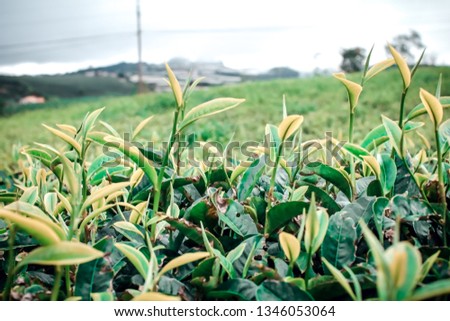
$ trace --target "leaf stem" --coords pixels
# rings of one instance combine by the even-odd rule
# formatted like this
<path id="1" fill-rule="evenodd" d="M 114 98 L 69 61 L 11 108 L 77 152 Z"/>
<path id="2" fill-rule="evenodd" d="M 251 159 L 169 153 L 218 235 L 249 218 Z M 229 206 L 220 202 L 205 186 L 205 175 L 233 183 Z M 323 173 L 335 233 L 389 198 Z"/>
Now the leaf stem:
<path id="1" fill-rule="evenodd" d="M 404 110 L 405 100 L 408 90 L 408 88 L 407 88 L 403 90 L 401 98 L 400 107 L 399 124 L 398 124 L 401 129 L 403 128 Z"/>
<path id="2" fill-rule="evenodd" d="M 65 280 L 66 292 L 66 296 L 69 297 L 72 295 L 71 292 L 71 287 L 70 272 L 70 268 L 69 266 L 65 266 Z"/>
<path id="3" fill-rule="evenodd" d="M 159 204 L 161 196 L 162 183 L 164 176 L 165 170 L 167 166 L 172 147 L 175 140 L 178 122 L 179 113 L 179 109 L 177 108 L 174 113 L 174 117 L 173 121 L 172 130 L 170 137 L 169 143 L 163 159 L 162 163 L 158 177 L 156 187 L 155 185 L 154 189 L 153 214 L 153 216 L 156 215 L 159 210 Z M 156 233 L 156 224 L 151 224 L 151 239 L 154 240 Z"/>
<path id="4" fill-rule="evenodd" d="M 353 195 L 353 199 L 355 199 L 356 195 L 356 181 L 355 168 L 353 155 L 350 155 L 350 173 L 352 185 Z M 349 143 L 353 143 L 354 120 L 354 114 L 350 108 L 349 123 L 349 134 L 348 132 L 349 139 Z"/>
<path id="5" fill-rule="evenodd" d="M 57 301 L 61 284 L 62 274 L 63 274 L 63 270 L 61 266 L 56 266 L 55 269 L 56 271 L 54 285 L 52 291 L 51 297 L 51 301 Z"/>

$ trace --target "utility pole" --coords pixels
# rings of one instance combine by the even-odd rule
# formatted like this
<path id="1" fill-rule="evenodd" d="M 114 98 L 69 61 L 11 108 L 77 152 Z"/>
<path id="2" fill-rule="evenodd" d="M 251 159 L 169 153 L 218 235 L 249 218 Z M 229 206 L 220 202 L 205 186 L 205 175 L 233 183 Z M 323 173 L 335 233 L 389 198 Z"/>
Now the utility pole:
<path id="1" fill-rule="evenodd" d="M 136 9 L 137 23 L 137 34 L 138 56 L 138 87 L 137 89 L 139 94 L 146 92 L 147 90 L 146 86 L 143 81 L 143 75 L 142 54 L 142 48 L 141 37 L 142 33 L 141 28 L 141 21 L 140 4 L 140 0 L 137 0 L 136 5 L 137 5 Z"/>

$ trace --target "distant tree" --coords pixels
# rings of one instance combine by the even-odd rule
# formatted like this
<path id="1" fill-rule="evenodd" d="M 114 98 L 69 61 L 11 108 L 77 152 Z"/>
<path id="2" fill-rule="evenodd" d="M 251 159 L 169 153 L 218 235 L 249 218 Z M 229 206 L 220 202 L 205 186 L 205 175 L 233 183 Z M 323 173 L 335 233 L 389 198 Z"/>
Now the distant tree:
<path id="1" fill-rule="evenodd" d="M 293 69 L 286 67 L 276 67 L 271 69 L 267 72 L 268 76 L 275 78 L 297 78 L 300 76 L 299 72 Z"/>
<path id="2" fill-rule="evenodd" d="M 353 48 L 344 49 L 341 51 L 342 61 L 340 67 L 342 71 L 350 73 L 353 72 L 361 71 L 363 68 L 365 56 L 365 49 L 364 49 L 360 47 L 357 47 Z"/>
<path id="3" fill-rule="evenodd" d="M 391 45 L 404 57 L 405 57 L 409 65 L 413 65 L 417 61 L 419 52 L 423 50 L 425 46 L 422 41 L 420 34 L 414 30 L 410 30 L 409 34 L 402 34 L 398 35 L 391 40 Z M 390 56 L 390 52 L 387 45 L 385 46 L 386 51 Z"/>

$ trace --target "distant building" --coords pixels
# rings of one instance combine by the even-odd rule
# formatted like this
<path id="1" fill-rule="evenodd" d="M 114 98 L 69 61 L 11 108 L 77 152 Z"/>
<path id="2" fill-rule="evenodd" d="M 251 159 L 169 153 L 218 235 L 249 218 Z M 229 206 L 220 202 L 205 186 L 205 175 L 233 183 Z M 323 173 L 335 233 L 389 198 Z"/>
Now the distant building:
<path id="1" fill-rule="evenodd" d="M 26 104 L 41 104 L 46 102 L 46 100 L 44 97 L 37 95 L 29 95 L 24 97 L 23 97 L 19 100 L 19 104 L 25 105 Z"/>

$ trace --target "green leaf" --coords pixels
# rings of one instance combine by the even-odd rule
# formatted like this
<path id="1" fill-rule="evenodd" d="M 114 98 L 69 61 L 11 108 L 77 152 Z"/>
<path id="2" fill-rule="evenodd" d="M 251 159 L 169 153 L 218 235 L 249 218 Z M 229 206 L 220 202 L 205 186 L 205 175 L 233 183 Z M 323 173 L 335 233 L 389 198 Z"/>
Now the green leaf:
<path id="1" fill-rule="evenodd" d="M 290 115 L 285 118 L 281 122 L 278 127 L 278 137 L 282 140 L 280 141 L 284 141 L 294 134 L 300 127 L 304 120 L 303 116 L 299 115 Z"/>
<path id="2" fill-rule="evenodd" d="M 390 269 L 391 283 L 388 288 L 390 293 L 389 300 L 407 300 L 416 286 L 420 276 L 422 263 L 420 254 L 417 248 L 407 242 L 400 242 L 388 248 L 384 255 L 386 261 Z"/>
<path id="3" fill-rule="evenodd" d="M 115 148 L 132 160 L 137 166 L 141 168 L 153 184 L 155 186 L 157 182 L 157 174 L 155 169 L 150 163 L 146 157 L 140 152 L 138 148 L 130 143 L 123 140 L 119 138 L 102 133 L 92 132 L 88 135 L 90 139 L 103 146 L 104 145 Z"/>
<path id="4" fill-rule="evenodd" d="M 423 103 L 420 103 L 414 108 L 410 111 L 406 118 L 407 123 L 408 122 L 418 117 L 427 113 L 427 111 Z M 439 98 L 439 100 L 441 104 L 444 109 L 449 108 L 450 108 L 450 96 L 447 96 Z"/>
<path id="5" fill-rule="evenodd" d="M 423 263 L 421 271 L 421 276 L 419 280 L 419 282 L 422 282 L 427 276 L 429 272 L 438 258 L 440 253 L 440 251 L 438 251 L 432 255 Z"/>
<path id="6" fill-rule="evenodd" d="M 52 229 L 58 236 L 61 240 L 65 240 L 67 236 L 63 229 L 53 220 L 38 207 L 21 201 L 16 201 L 4 207 L 4 209 L 13 211 L 14 212 L 19 213 L 25 216 L 43 223 Z"/>
<path id="7" fill-rule="evenodd" d="M 365 239 L 368 244 L 377 267 L 377 287 L 378 295 L 380 300 L 389 300 L 389 293 L 392 289 L 391 288 L 392 285 L 391 280 L 391 272 L 388 264 L 384 256 L 384 250 L 380 243 L 364 222 L 360 222 L 365 238 Z"/>
<path id="8" fill-rule="evenodd" d="M 370 151 L 380 146 L 390 139 L 389 138 L 386 129 L 383 124 L 376 127 L 368 133 L 361 143 L 361 147 L 369 151 Z M 404 125 L 403 129 L 405 133 L 411 132 L 425 125 L 423 122 L 408 122 Z"/>
<path id="9" fill-rule="evenodd" d="M 203 259 L 211 255 L 207 252 L 195 252 L 193 253 L 186 253 L 173 259 L 169 262 L 160 270 L 159 275 L 163 275 L 169 271 L 179 267 L 186 264 Z"/>
<path id="10" fill-rule="evenodd" d="M 212 276 L 212 270 L 216 259 L 215 257 L 211 257 L 204 260 L 203 260 L 193 269 L 192 274 L 192 279 L 198 278 L 199 277 L 203 277 L 207 279 L 211 276 Z"/>
<path id="11" fill-rule="evenodd" d="M 258 234 L 258 231 L 256 225 L 250 215 L 244 212 L 244 207 L 239 203 L 232 200 L 229 200 L 228 208 L 224 214 L 219 213 L 219 219 L 221 220 L 237 234 L 242 237 L 246 237 L 252 235 Z"/>
<path id="12" fill-rule="evenodd" d="M 320 247 L 325 237 L 327 231 L 329 219 L 328 215 L 325 210 L 316 208 L 315 199 L 314 194 L 313 194 L 307 216 L 306 217 L 304 240 L 305 246 L 307 250 L 310 255 L 314 254 Z"/>
<path id="13" fill-rule="evenodd" d="M 334 277 L 345 290 L 354 301 L 358 300 L 357 299 L 356 296 L 354 292 L 351 288 L 347 280 L 342 273 L 324 258 L 322 258 L 322 260 L 325 265 Z"/>
<path id="14" fill-rule="evenodd" d="M 111 293 L 107 292 L 112 286 L 112 281 L 114 276 L 114 272 L 109 261 L 102 257 L 80 265 L 77 270 L 75 280 L 75 288 L 74 295 L 82 297 L 83 300 L 90 300 L 91 296 L 95 301 L 94 295 L 96 297 L 101 296 L 103 297 L 102 293 Z M 105 237 L 96 243 L 93 248 L 102 252 L 111 252 L 113 249 L 113 239 L 110 237 Z"/>
<path id="15" fill-rule="evenodd" d="M 321 250 L 321 254 L 323 258 L 329 261 L 332 265 L 338 269 L 341 269 L 345 266 L 349 266 L 356 260 L 356 249 L 357 235 L 356 224 L 353 218 L 347 215 L 345 208 L 342 211 L 335 214 L 330 217 L 328 228 Z"/>
<path id="16" fill-rule="evenodd" d="M 123 221 L 119 221 L 121 222 L 115 222 L 113 226 L 122 234 L 129 238 L 131 241 L 134 241 L 134 238 L 131 239 L 129 237 L 129 235 L 138 234 L 136 235 L 140 236 L 140 240 L 144 240 L 146 238 L 145 237 L 142 231 L 138 229 L 137 225 L 134 224 L 129 222 Z M 132 234 L 127 233 L 127 232 L 131 232 Z"/>
<path id="17" fill-rule="evenodd" d="M 25 217 L 8 210 L 0 209 L 0 218 L 11 222 L 17 225 L 17 227 L 30 235 L 36 239 L 40 244 L 44 245 L 48 245 L 55 244 L 61 242 L 61 239 L 58 235 L 50 226 L 50 225 L 55 223 L 48 222 L 44 222 L 34 219 Z"/>
<path id="18" fill-rule="evenodd" d="M 403 87 L 405 91 L 410 85 L 411 81 L 411 72 L 409 68 L 405 59 L 389 44 L 388 43 L 388 47 L 396 63 L 401 75 L 403 82 Z"/>
<path id="19" fill-rule="evenodd" d="M 372 206 L 373 216 L 373 220 L 380 240 L 384 238 L 383 230 L 384 226 L 385 210 L 388 205 L 389 205 L 389 201 L 387 198 L 383 197 L 378 197 Z"/>
<path id="20" fill-rule="evenodd" d="M 302 172 L 309 174 L 315 174 L 321 177 L 334 185 L 338 188 L 350 199 L 352 198 L 352 191 L 351 184 L 347 178 L 343 173 L 336 169 L 332 167 L 322 163 L 318 162 L 314 162 L 306 165 Z"/>
<path id="21" fill-rule="evenodd" d="M 404 153 L 403 148 L 401 143 L 402 135 L 402 130 L 398 125 L 398 124 L 390 119 L 383 115 L 382 116 L 382 120 L 391 144 L 392 146 L 396 151 L 399 156 L 403 157 Z"/>
<path id="22" fill-rule="evenodd" d="M 241 243 L 241 244 L 232 250 L 229 251 L 226 257 L 229 262 L 233 263 L 242 256 L 247 245 L 246 243 Z"/>
<path id="23" fill-rule="evenodd" d="M 101 188 L 95 191 L 87 198 L 83 204 L 82 208 L 85 209 L 93 204 L 97 201 L 125 188 L 125 187 L 129 186 L 129 182 L 124 182 L 120 183 L 114 183 Z"/>
<path id="24" fill-rule="evenodd" d="M 265 136 L 264 147 L 261 147 L 261 148 L 269 159 L 270 163 L 274 163 L 277 157 L 277 154 L 282 143 L 282 139 L 279 135 L 279 128 L 276 126 L 270 124 L 266 124 L 265 129 Z M 263 160 L 267 161 L 267 158 Z M 267 154 L 267 150 L 269 151 Z"/>
<path id="25" fill-rule="evenodd" d="M 267 215 L 267 220 L 265 226 L 265 233 L 270 234 L 283 227 L 293 219 L 293 218 L 302 214 L 304 210 L 309 208 L 309 203 L 303 202 L 287 202 L 276 205 L 270 209 Z"/>
<path id="26" fill-rule="evenodd" d="M 245 101 L 245 99 L 225 98 L 218 98 L 199 105 L 193 108 L 187 113 L 182 121 L 179 126 L 178 133 L 194 122 L 202 118 L 217 114 L 224 111 L 234 108 L 238 106 Z"/>
<path id="27" fill-rule="evenodd" d="M 429 116 L 433 123 L 435 128 L 439 128 L 440 124 L 442 123 L 443 115 L 443 107 L 440 102 L 438 98 L 437 98 L 433 95 L 422 88 L 420 90 L 420 98 L 423 104 L 429 115 Z"/>
<path id="28" fill-rule="evenodd" d="M 442 145 L 446 145 L 444 144 L 450 145 L 450 119 L 447 120 L 443 122 L 442 123 L 439 128 L 439 135 L 441 139 L 443 141 Z"/>
<path id="29" fill-rule="evenodd" d="M 103 257 L 104 253 L 89 246 L 83 243 L 64 241 L 54 244 L 40 247 L 34 250 L 24 257 L 18 266 L 22 266 L 30 264 L 62 266 L 68 265 L 81 264 Z"/>
<path id="30" fill-rule="evenodd" d="M 148 278 L 147 277 L 149 266 L 149 262 L 142 252 L 131 246 L 123 243 L 116 243 L 115 246 L 118 250 L 124 254 L 137 270 L 144 279 Z"/>
<path id="31" fill-rule="evenodd" d="M 364 159 L 361 157 L 365 156 L 369 156 L 371 155 L 367 150 L 362 147 L 361 147 L 358 145 L 350 143 L 347 143 L 342 147 L 346 150 L 351 154 L 357 158 L 361 160 Z"/>
<path id="32" fill-rule="evenodd" d="M 167 218 L 166 221 L 168 224 L 180 231 L 181 235 L 182 234 L 199 245 L 204 245 L 201 228 L 183 219 L 179 219 Z M 214 244 L 214 248 L 218 250 L 223 254 L 225 252 L 222 245 L 218 239 L 214 235 L 208 231 L 205 232 L 207 236 L 208 240 Z"/>
<path id="33" fill-rule="evenodd" d="M 166 63 L 165 65 L 169 80 L 169 83 L 173 93 L 175 97 L 178 108 L 180 108 L 183 104 L 183 94 L 179 83 L 175 75 L 169 65 Z"/>
<path id="34" fill-rule="evenodd" d="M 82 137 L 87 137 L 87 133 L 94 127 L 95 122 L 101 113 L 104 111 L 105 107 L 101 108 L 100 108 L 92 112 L 87 114 L 82 124 L 82 128 L 81 133 L 82 133 Z"/>
<path id="35" fill-rule="evenodd" d="M 340 81 L 346 87 L 350 106 L 351 113 L 354 113 L 356 107 L 358 103 L 359 97 L 362 91 L 362 87 L 358 84 L 347 79 L 346 80 L 345 74 L 341 73 L 337 73 L 333 74 L 333 76 Z"/>
<path id="36" fill-rule="evenodd" d="M 339 206 L 333 198 L 326 192 L 320 188 L 311 184 L 303 184 L 304 186 L 308 186 L 308 189 L 305 195 L 306 195 L 307 198 L 311 198 L 312 194 L 314 193 L 316 198 L 321 204 L 330 214 L 331 215 L 341 210 L 340 206 Z"/>
<path id="37" fill-rule="evenodd" d="M 78 155 L 81 155 L 81 145 L 72 137 L 65 133 L 61 131 L 50 127 L 43 124 L 44 127 L 56 136 L 60 138 L 71 146 L 77 151 Z"/>
<path id="38" fill-rule="evenodd" d="M 379 161 L 381 172 L 379 179 L 383 190 L 383 194 L 385 195 L 390 192 L 394 185 L 397 175 L 397 168 L 394 160 L 390 158 L 390 155 L 384 153 L 379 155 Z"/>
<path id="39" fill-rule="evenodd" d="M 256 300 L 259 301 L 312 301 L 313 299 L 309 293 L 289 283 L 277 281 L 266 280 L 259 286 L 256 292 Z"/>
<path id="40" fill-rule="evenodd" d="M 372 78 L 377 75 L 377 74 L 390 67 L 395 63 L 395 59 L 391 58 L 382 61 L 372 66 L 367 72 L 364 78 L 365 78 L 365 82 L 366 81 Z"/>
<path id="41" fill-rule="evenodd" d="M 256 292 L 258 288 L 256 284 L 249 280 L 238 278 L 230 279 L 224 282 L 217 287 L 214 291 L 210 291 L 207 295 L 209 299 L 218 299 L 231 300 L 237 298 L 241 300 L 250 301 L 255 300 Z"/>
<path id="42" fill-rule="evenodd" d="M 298 239 L 293 235 L 285 232 L 281 232 L 279 235 L 279 240 L 280 246 L 282 249 L 285 255 L 291 263 L 296 261 L 300 254 L 300 243 Z"/>
<path id="43" fill-rule="evenodd" d="M 250 196 L 254 188 L 257 183 L 263 172 L 265 167 L 266 156 L 264 155 L 254 161 L 243 174 L 242 178 L 237 187 L 238 200 L 243 201 Z"/>
<path id="44" fill-rule="evenodd" d="M 406 299 L 411 301 L 415 301 L 428 300 L 439 296 L 450 295 L 450 282 L 449 278 L 444 280 L 440 280 L 423 286 L 414 292 L 413 295 Z"/>
<path id="45" fill-rule="evenodd" d="M 246 166 L 238 165 L 239 166 L 235 167 L 230 177 L 230 183 L 233 183 L 237 177 L 238 177 L 247 170 L 247 168 Z"/>
<path id="46" fill-rule="evenodd" d="M 140 122 L 136 128 L 134 130 L 132 135 L 132 139 L 135 139 L 147 124 L 152 120 L 154 116 L 153 115 L 149 117 Z"/>

